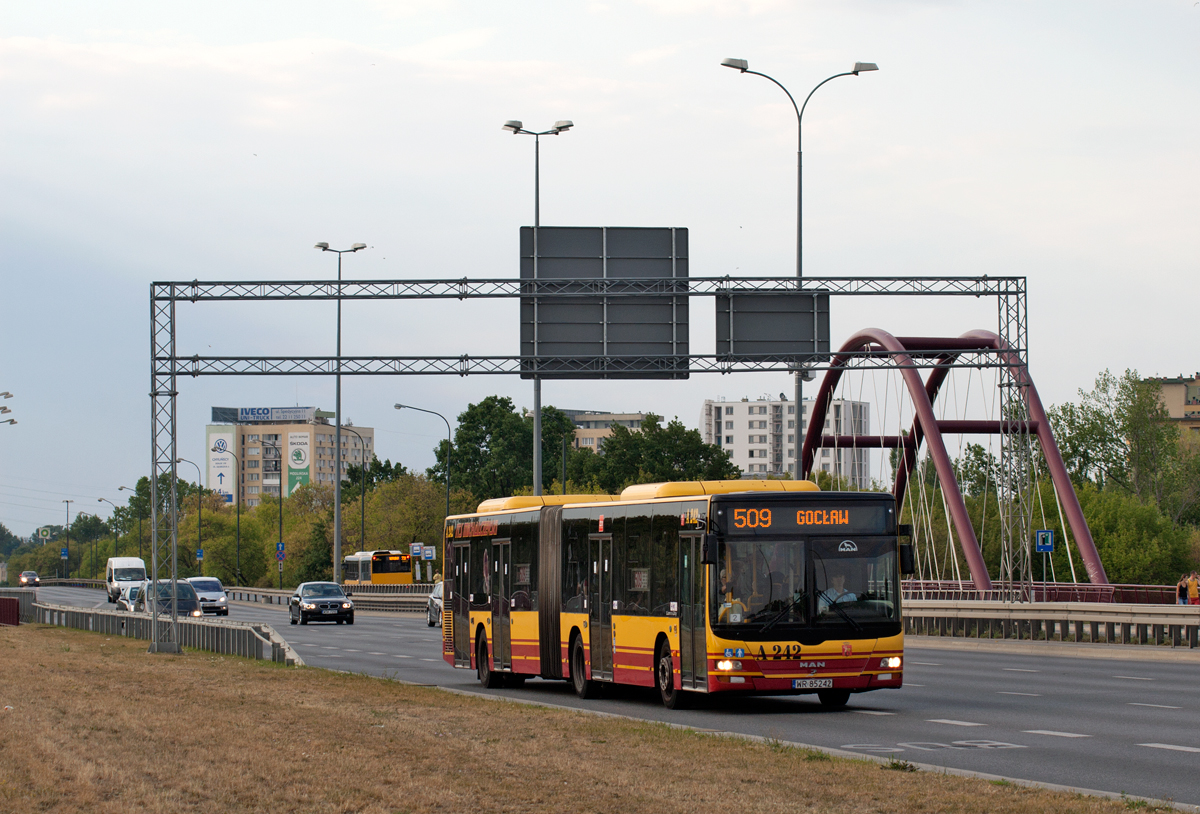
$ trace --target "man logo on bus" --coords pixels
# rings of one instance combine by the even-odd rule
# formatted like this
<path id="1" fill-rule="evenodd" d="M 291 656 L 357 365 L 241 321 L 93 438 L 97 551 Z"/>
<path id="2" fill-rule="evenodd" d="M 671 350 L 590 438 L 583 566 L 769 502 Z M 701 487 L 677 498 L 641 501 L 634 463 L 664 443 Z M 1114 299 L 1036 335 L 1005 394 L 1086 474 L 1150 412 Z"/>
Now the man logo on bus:
<path id="1" fill-rule="evenodd" d="M 841 552 L 857 552 L 858 548 L 855 542 L 848 540 L 844 540 L 839 544 L 838 551 Z"/>

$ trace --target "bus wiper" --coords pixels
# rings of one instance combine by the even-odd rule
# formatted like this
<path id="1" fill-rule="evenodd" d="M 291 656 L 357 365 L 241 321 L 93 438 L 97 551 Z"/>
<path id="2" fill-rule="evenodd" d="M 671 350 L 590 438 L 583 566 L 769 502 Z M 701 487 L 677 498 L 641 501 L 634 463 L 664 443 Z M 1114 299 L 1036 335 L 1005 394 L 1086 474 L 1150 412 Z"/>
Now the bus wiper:
<path id="1" fill-rule="evenodd" d="M 764 624 L 759 633 L 764 632 L 772 628 L 802 602 L 806 600 L 806 594 L 801 593 L 801 595 L 795 598 L 790 604 Z"/>
<path id="2" fill-rule="evenodd" d="M 862 633 L 863 629 L 860 624 L 855 621 L 845 610 L 841 608 L 837 602 L 832 602 L 827 606 L 832 609 L 857 631 Z"/>

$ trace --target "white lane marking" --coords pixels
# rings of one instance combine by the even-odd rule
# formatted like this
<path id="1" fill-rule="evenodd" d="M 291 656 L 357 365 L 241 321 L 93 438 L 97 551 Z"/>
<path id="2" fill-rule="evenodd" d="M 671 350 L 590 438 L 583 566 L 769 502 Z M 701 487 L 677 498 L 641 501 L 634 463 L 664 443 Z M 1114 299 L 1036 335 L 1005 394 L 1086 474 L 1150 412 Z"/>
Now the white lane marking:
<path id="1" fill-rule="evenodd" d="M 939 663 L 931 663 L 912 661 L 907 662 L 912 665 L 931 666 L 943 666 Z"/>
<path id="2" fill-rule="evenodd" d="M 342 658 L 343 656 L 339 654 L 313 654 L 313 657 L 318 658 Z"/>
<path id="3" fill-rule="evenodd" d="M 895 715 L 895 712 L 882 711 L 866 710 L 851 710 L 854 712 L 860 714 L 882 716 Z"/>
<path id="4" fill-rule="evenodd" d="M 1048 730 L 1024 730 L 1023 732 L 1030 734 L 1035 734 L 1068 738 L 1081 738 L 1092 737 L 1089 735 Z"/>
<path id="5" fill-rule="evenodd" d="M 1120 675 L 1116 675 L 1111 677 L 1118 679 L 1135 680 L 1150 681 L 1155 680 L 1152 678 L 1144 677 L 1126 676 Z"/>
<path id="6" fill-rule="evenodd" d="M 368 654 L 379 656 L 386 655 L 385 653 L 372 651 Z"/>
<path id="7" fill-rule="evenodd" d="M 423 658 L 419 659 L 427 662 L 435 662 L 440 661 L 439 659 Z"/>
<path id="8" fill-rule="evenodd" d="M 905 683 L 904 686 L 907 687 L 920 687 L 922 688 L 926 686 L 924 685 L 923 685 L 912 683 Z"/>
<path id="9" fill-rule="evenodd" d="M 1007 691 L 998 691 L 997 694 L 1002 694 L 1018 696 L 1035 697 L 1041 697 L 1040 694 L 1032 693 L 1013 692 Z"/>
<path id="10" fill-rule="evenodd" d="M 322 646 L 324 650 L 325 649 L 326 649 L 336 650 L 341 649 L 334 646 Z"/>
<path id="11" fill-rule="evenodd" d="M 355 653 L 362 652 L 361 650 L 351 649 L 345 649 L 345 652 Z"/>
<path id="12" fill-rule="evenodd" d="M 301 643 L 300 646 L 311 647 L 319 647 L 319 645 L 312 643 Z"/>
<path id="13" fill-rule="evenodd" d="M 1200 748 L 1159 743 L 1143 743 L 1136 745 L 1147 747 L 1161 749 L 1194 753 L 1200 753 Z"/>
<path id="14" fill-rule="evenodd" d="M 985 724 L 981 723 L 961 721 L 950 719 L 927 719 L 928 722 L 967 727 L 984 726 Z"/>
<path id="15" fill-rule="evenodd" d="M 393 654 L 395 657 L 400 658 L 412 658 L 412 656 L 403 654 Z"/>
<path id="16" fill-rule="evenodd" d="M 1128 702 L 1128 705 L 1132 705 L 1136 706 L 1177 710 L 1183 707 L 1177 706 L 1163 705 L 1146 703 L 1132 702 Z"/>
<path id="17" fill-rule="evenodd" d="M 1005 671 L 1017 672 L 1034 673 L 1039 673 L 1040 670 L 1017 668 L 1001 668 Z"/>

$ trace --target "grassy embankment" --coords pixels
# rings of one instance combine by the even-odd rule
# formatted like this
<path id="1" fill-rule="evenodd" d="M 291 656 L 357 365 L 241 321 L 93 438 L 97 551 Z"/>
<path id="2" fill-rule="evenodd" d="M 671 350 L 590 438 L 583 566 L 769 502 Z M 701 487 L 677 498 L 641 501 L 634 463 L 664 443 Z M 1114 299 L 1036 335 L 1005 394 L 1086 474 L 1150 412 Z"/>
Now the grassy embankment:
<path id="1" fill-rule="evenodd" d="M 1118 812 L 1126 804 L 934 774 L 883 770 L 877 764 L 707 735 L 656 725 L 477 699 L 365 677 L 195 653 L 149 656 L 144 642 L 36 625 L 0 629 L 0 706 L 14 707 L 0 715 L 0 811 L 77 812 L 466 812 L 696 812 Z"/>

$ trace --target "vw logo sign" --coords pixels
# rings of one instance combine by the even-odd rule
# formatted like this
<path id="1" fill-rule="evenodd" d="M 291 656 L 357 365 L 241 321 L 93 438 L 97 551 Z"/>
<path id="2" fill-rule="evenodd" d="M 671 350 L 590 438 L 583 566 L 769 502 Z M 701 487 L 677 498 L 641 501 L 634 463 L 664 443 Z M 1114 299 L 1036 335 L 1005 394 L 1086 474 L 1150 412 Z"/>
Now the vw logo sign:
<path id="1" fill-rule="evenodd" d="M 838 549 L 839 552 L 857 552 L 858 548 L 855 542 L 848 540 L 844 540 L 839 544 Z"/>
<path id="2" fill-rule="evenodd" d="M 214 445 L 217 451 L 222 453 L 227 451 L 227 444 L 224 438 L 218 438 Z"/>

